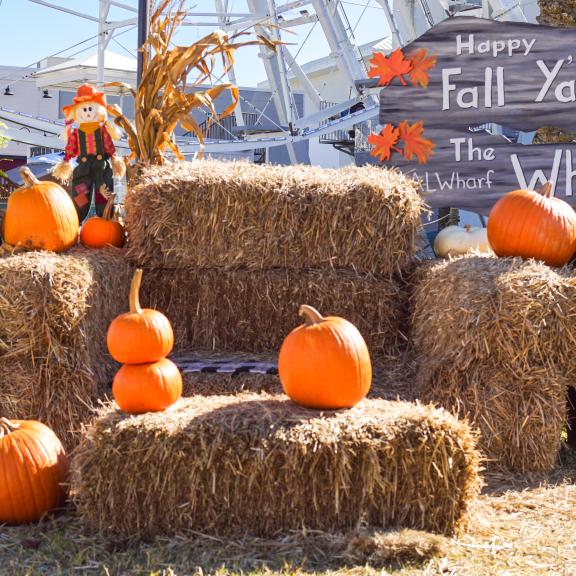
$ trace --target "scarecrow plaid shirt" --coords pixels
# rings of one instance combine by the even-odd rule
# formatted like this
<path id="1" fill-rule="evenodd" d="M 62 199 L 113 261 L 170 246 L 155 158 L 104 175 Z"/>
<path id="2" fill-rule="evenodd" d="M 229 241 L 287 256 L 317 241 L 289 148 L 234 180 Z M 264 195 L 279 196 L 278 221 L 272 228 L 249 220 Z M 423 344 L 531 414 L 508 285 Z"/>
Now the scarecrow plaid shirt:
<path id="1" fill-rule="evenodd" d="M 80 155 L 78 128 L 74 128 L 70 130 L 65 151 L 65 156 L 64 160 L 68 161 Z M 102 139 L 102 143 L 105 153 L 109 156 L 113 156 L 116 150 L 112 139 L 104 124 L 100 128 Z"/>

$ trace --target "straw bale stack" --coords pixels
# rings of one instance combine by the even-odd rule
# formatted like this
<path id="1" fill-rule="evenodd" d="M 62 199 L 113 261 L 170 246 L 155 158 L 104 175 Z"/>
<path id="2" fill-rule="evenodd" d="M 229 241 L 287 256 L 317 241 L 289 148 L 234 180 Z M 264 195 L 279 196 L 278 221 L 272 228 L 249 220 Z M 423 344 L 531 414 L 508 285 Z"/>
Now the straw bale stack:
<path id="1" fill-rule="evenodd" d="M 481 432 L 480 445 L 488 458 L 497 466 L 520 471 L 548 470 L 554 465 L 561 442 L 561 433 L 565 420 L 567 388 L 575 383 L 576 367 L 576 324 L 576 277 L 567 269 L 555 269 L 538 262 L 517 259 L 471 256 L 437 263 L 423 270 L 415 291 L 412 336 L 417 361 L 416 395 L 424 401 L 434 401 L 462 416 L 468 416 Z"/>
<path id="2" fill-rule="evenodd" d="M 479 490 L 479 459 L 469 427 L 442 410 L 426 406 L 381 400 L 366 400 L 350 410 L 323 413 L 300 408 L 284 397 L 247 394 L 235 396 L 194 397 L 182 399 L 169 411 L 130 417 L 109 406 L 88 428 L 75 455 L 72 488 L 77 508 L 84 522 L 97 530 L 127 535 L 149 536 L 196 532 L 220 536 L 254 535 L 269 536 L 301 528 L 332 530 L 353 528 L 363 521 L 375 527 L 400 526 L 450 534 L 465 524 L 469 505 Z"/>
<path id="3" fill-rule="evenodd" d="M 327 315 L 340 315 L 354 323 L 363 335 L 372 354 L 378 356 L 394 354 L 403 342 L 406 320 L 407 295 L 404 285 L 397 279 L 377 278 L 347 270 L 333 271 L 276 269 L 264 271 L 201 269 L 192 268 L 188 270 L 149 270 L 143 275 L 142 304 L 163 311 L 171 321 L 174 329 L 176 350 L 201 350 L 267 352 L 277 352 L 285 336 L 302 321 L 298 316 L 299 304 L 308 303 Z"/>
<path id="4" fill-rule="evenodd" d="M 76 443 L 81 424 L 89 418 L 94 401 L 101 396 L 104 385 L 111 381 L 115 368 L 114 363 L 107 353 L 105 334 L 111 319 L 125 309 L 130 278 L 129 266 L 121 250 L 111 249 L 90 251 L 78 248 L 63 254 L 44 252 L 30 252 L 0 258 L 0 414 L 8 418 L 37 419 L 51 427 L 69 449 Z"/>
<path id="5" fill-rule="evenodd" d="M 141 265 L 157 268 L 232 268 L 265 269 L 275 268 L 308 269 L 348 268 L 361 272 L 389 276 L 404 270 L 415 253 L 423 204 L 416 182 L 398 172 L 370 166 L 331 170 L 308 166 L 260 166 L 243 162 L 229 163 L 208 160 L 150 168 L 139 176 L 138 184 L 129 190 L 126 199 L 126 226 L 130 241 L 128 255 Z"/>

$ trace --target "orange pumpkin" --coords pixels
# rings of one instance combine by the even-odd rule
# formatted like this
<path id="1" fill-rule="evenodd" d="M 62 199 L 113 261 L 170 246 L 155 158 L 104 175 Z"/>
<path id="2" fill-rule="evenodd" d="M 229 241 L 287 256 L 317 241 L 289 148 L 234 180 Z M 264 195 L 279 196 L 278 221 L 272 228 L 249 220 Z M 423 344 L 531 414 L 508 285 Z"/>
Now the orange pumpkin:
<path id="1" fill-rule="evenodd" d="M 130 294 L 130 312 L 122 314 L 113 320 L 108 330 L 107 341 L 109 352 L 116 361 L 126 364 L 136 364 L 153 363 L 167 356 L 172 351 L 174 340 L 173 331 L 170 323 L 166 316 L 160 312 L 152 309 L 142 309 L 139 300 L 139 293 L 142 275 L 142 269 L 137 269 L 134 274 L 131 285 Z"/>
<path id="2" fill-rule="evenodd" d="M 46 513 L 64 504 L 66 497 L 66 490 L 63 484 L 67 480 L 68 464 L 64 449 L 58 438 L 47 426 L 35 421 L 23 421 L 0 418 L 0 494 L 0 523 L 19 524 L 37 521 Z"/>
<path id="3" fill-rule="evenodd" d="M 551 266 L 561 266 L 568 263 L 576 251 L 576 214 L 569 204 L 560 199 L 551 197 L 552 183 L 546 183 L 539 192 L 527 190 L 515 190 L 500 198 L 491 210 L 487 226 L 488 240 L 494 252 L 499 256 L 517 256 L 541 260 Z"/>
<path id="4" fill-rule="evenodd" d="M 284 391 L 295 402 L 308 408 L 329 409 L 350 408 L 364 398 L 370 389 L 372 376 L 370 356 L 365 341 L 356 327 L 347 320 L 337 317 L 322 317 L 318 311 L 309 306 L 302 305 L 299 312 L 305 319 L 305 324 L 294 329 L 284 341 L 280 349 L 278 365 L 280 378 Z"/>
<path id="5" fill-rule="evenodd" d="M 182 378 L 178 368 L 173 362 L 165 358 L 154 363 L 135 365 L 124 365 L 117 373 L 113 382 L 113 395 L 119 407 L 125 412 L 133 414 L 160 411 L 164 410 L 178 400 L 182 393 Z"/>
<path id="6" fill-rule="evenodd" d="M 61 252 L 75 245 L 78 239 L 79 221 L 74 203 L 64 189 L 56 183 L 47 181 L 40 182 L 27 167 L 22 167 L 20 172 L 25 184 L 13 192 L 9 197 L 3 226 L 4 241 L 14 246 L 21 246 L 25 248 Z"/>
<path id="7" fill-rule="evenodd" d="M 104 209 L 102 217 L 96 216 L 89 219 L 82 226 L 80 233 L 80 241 L 85 247 L 94 248 L 102 248 L 109 245 L 117 247 L 123 247 L 125 240 L 125 230 L 121 223 L 111 219 L 111 212 L 113 208 L 115 198 L 115 194 L 111 194 Z"/>

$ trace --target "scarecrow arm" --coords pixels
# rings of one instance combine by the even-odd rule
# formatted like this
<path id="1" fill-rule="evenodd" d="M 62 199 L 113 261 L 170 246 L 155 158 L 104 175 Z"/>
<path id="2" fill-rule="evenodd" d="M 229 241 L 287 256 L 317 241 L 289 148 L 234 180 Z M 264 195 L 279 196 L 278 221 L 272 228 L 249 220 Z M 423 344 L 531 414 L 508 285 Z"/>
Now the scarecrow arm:
<path id="1" fill-rule="evenodd" d="M 102 128 L 102 137 L 104 150 L 106 154 L 110 156 L 114 156 L 116 151 L 113 141 L 106 127 L 104 125 Z"/>
<path id="2" fill-rule="evenodd" d="M 67 144 L 65 150 L 65 154 L 64 161 L 69 162 L 73 158 L 77 157 L 79 153 L 78 134 L 76 128 L 70 132 L 68 137 Z"/>

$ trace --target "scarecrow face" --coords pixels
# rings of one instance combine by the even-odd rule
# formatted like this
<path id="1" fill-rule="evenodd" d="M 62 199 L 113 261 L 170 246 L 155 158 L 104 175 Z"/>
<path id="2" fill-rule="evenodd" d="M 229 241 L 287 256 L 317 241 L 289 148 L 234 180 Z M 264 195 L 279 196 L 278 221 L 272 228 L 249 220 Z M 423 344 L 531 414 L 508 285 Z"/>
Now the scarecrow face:
<path id="1" fill-rule="evenodd" d="M 104 109 L 101 105 L 96 102 L 87 101 L 89 102 L 82 102 L 76 106 L 75 111 L 76 120 L 82 123 L 87 122 L 92 122 L 99 121 L 104 114 Z"/>

